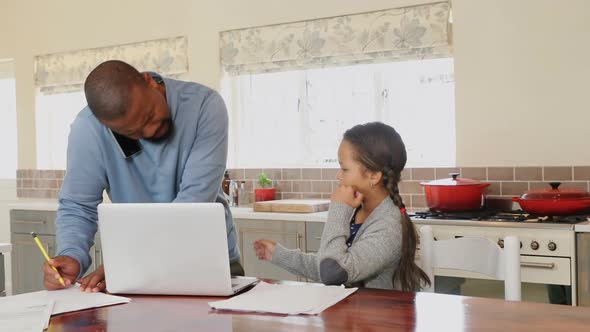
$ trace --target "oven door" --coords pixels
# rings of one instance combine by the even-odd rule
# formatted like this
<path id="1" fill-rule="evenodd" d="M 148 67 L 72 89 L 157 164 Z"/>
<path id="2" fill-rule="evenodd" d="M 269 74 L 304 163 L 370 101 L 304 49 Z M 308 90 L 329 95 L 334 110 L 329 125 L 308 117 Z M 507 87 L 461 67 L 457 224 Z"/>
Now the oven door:
<path id="1" fill-rule="evenodd" d="M 521 255 L 522 301 L 573 305 L 571 282 L 571 258 Z M 435 292 L 440 293 L 469 296 L 504 299 L 504 281 L 491 279 L 483 275 L 461 271 L 442 269 L 435 269 Z"/>

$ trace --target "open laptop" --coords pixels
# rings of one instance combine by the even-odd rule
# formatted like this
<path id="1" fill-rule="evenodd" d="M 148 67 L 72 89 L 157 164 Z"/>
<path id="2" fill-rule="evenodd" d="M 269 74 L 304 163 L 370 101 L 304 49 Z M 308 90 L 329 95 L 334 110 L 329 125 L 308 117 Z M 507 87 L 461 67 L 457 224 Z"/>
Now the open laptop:
<path id="1" fill-rule="evenodd" d="M 231 277 L 228 249 L 224 206 L 219 203 L 122 203 L 120 204 L 99 204 L 98 209 L 98 220 L 107 285 L 107 291 L 111 293 L 177 295 L 199 295 L 224 296 L 234 294 L 256 282 L 257 278 Z"/>

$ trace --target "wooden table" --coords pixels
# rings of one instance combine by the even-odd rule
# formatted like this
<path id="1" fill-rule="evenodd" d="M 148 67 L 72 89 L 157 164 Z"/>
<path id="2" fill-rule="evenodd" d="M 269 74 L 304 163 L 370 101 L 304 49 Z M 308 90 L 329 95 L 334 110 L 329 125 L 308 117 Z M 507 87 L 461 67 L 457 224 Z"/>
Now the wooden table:
<path id="1" fill-rule="evenodd" d="M 132 302 L 125 304 L 53 316 L 48 331 L 187 331 L 372 331 L 474 331 L 478 330 L 523 331 L 590 331 L 590 308 L 519 302 L 507 302 L 500 300 L 437 294 L 360 289 L 354 294 L 317 316 L 291 316 L 229 312 L 210 309 L 206 302 L 220 298 L 161 296 L 131 296 Z"/>

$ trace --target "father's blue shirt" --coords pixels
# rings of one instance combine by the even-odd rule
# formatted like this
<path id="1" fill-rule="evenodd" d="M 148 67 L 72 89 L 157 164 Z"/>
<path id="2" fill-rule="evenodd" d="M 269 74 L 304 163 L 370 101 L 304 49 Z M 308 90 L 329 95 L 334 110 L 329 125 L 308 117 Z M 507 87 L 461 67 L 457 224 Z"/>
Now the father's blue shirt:
<path id="1" fill-rule="evenodd" d="M 220 186 L 226 165 L 228 142 L 228 115 L 224 102 L 217 92 L 200 84 L 164 78 L 167 102 L 173 119 L 174 127 L 172 136 L 159 144 L 140 139 L 142 151 L 125 160 L 120 147 L 108 128 L 101 124 L 88 107 L 83 109 L 72 124 L 69 138 L 67 156 L 67 170 L 59 196 L 59 206 L 56 223 L 57 231 L 58 255 L 66 255 L 76 259 L 81 265 L 81 276 L 91 264 L 89 253 L 97 228 L 97 205 L 102 202 L 102 192 L 106 190 L 112 202 L 117 203 L 174 202 L 220 202 L 225 206 L 227 232 L 230 262 L 236 262 L 240 258 L 235 227 L 229 207 Z M 161 235 L 167 236 L 164 228 Z"/>

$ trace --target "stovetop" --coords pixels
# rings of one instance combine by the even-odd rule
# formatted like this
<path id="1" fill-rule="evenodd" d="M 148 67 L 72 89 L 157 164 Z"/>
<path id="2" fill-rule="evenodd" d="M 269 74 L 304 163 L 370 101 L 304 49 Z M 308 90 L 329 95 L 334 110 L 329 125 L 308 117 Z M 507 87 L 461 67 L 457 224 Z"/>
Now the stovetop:
<path id="1" fill-rule="evenodd" d="M 556 216 L 541 216 L 529 214 L 521 210 L 506 211 L 490 209 L 487 209 L 478 211 L 458 212 L 422 211 L 413 212 L 409 214 L 410 217 L 416 219 L 454 220 L 471 220 L 478 221 L 528 223 L 541 223 L 572 224 L 576 224 L 588 221 L 588 215 Z"/>

